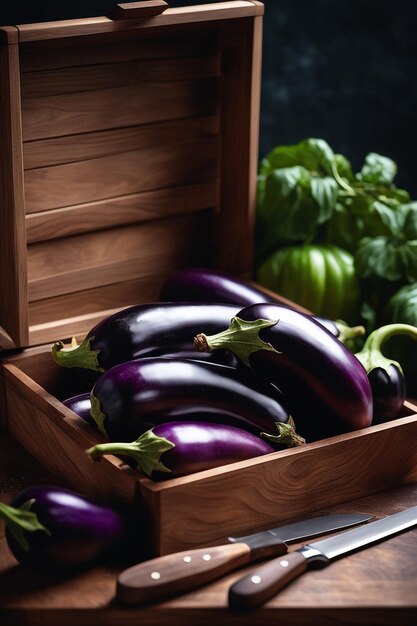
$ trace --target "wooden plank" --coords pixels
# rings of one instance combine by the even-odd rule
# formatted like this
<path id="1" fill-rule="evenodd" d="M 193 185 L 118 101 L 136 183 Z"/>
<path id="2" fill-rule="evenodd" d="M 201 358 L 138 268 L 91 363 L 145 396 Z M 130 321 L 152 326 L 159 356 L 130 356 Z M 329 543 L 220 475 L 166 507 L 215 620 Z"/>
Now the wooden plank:
<path id="1" fill-rule="evenodd" d="M 20 107 L 19 63 L 18 48 L 15 44 L 1 44 L 0 49 L 0 194 L 1 216 L 0 239 L 0 324 L 11 339 L 18 345 L 26 345 L 28 338 L 27 304 L 26 241 L 24 222 L 25 204 L 23 192 L 23 172 L 22 135 Z"/>
<path id="2" fill-rule="evenodd" d="M 23 75 L 30 72 L 60 68 L 80 67 L 101 64 L 127 62 L 137 60 L 143 62 L 147 60 L 199 57 L 215 54 L 217 49 L 217 42 L 216 31 L 206 28 L 203 32 L 189 32 L 184 36 L 167 34 L 141 33 L 132 40 L 118 40 L 113 35 L 104 41 L 100 39 L 92 42 L 87 38 L 76 45 L 72 43 L 55 48 L 51 55 L 51 45 L 43 43 L 20 43 L 21 70 Z"/>
<path id="3" fill-rule="evenodd" d="M 115 600 L 115 581 L 120 571 L 135 562 L 135 555 L 117 564 L 105 562 L 68 577 L 36 573 L 36 583 L 32 571 L 18 566 L 7 545 L 5 537 L 0 536 L 0 575 L 3 582 L 0 594 L 3 624 L 16 624 L 54 626 L 58 623 L 62 626 L 90 626 L 94 623 L 105 626 L 142 624 L 148 626 L 209 626 L 213 621 L 220 626 L 312 626 L 339 626 L 343 624 L 351 626 L 415 626 L 417 615 L 417 565 L 414 555 L 417 549 L 417 534 L 410 530 L 331 563 L 328 567 L 311 571 L 289 585 L 262 607 L 248 611 L 234 611 L 227 607 L 228 588 L 240 577 L 253 569 L 253 565 L 240 570 L 184 595 L 144 605 L 125 607 Z M 33 485 L 32 475 L 38 483 L 50 483 L 50 475 L 30 458 L 9 438 L 0 443 L 4 470 L 1 474 L 1 490 L 6 503 L 12 496 L 16 480 L 11 468 L 15 466 L 25 486 Z M 401 511 L 417 500 L 417 485 L 411 485 L 325 510 L 321 512 L 341 514 L 362 512 L 374 514 L 378 518 Z"/>
<path id="4" fill-rule="evenodd" d="M 266 529 L 292 518 L 309 515 L 320 509 L 391 489 L 402 484 L 417 481 L 417 450 L 414 442 L 417 435 L 417 416 L 414 414 L 380 426 L 375 426 L 277 453 L 186 477 L 172 480 L 163 485 L 142 482 L 141 488 L 158 492 L 161 531 L 155 550 L 158 554 L 167 554 L 176 550 L 185 550 L 224 538 L 224 531 L 232 535 L 245 534 L 248 527 Z M 401 454 L 385 454 L 387 449 L 400 450 Z"/>
<path id="5" fill-rule="evenodd" d="M 101 200 L 158 189 L 203 183 L 215 180 L 215 167 L 218 147 L 216 138 L 200 141 L 189 141 L 185 138 L 174 145 L 167 144 L 166 150 L 154 149 L 139 150 L 78 162 L 27 171 L 25 176 L 26 210 L 30 213 Z"/>
<path id="6" fill-rule="evenodd" d="M 98 90 L 140 84 L 144 81 L 148 83 L 169 83 L 188 80 L 195 80 L 219 75 L 219 56 L 212 56 L 149 60 L 139 60 L 132 62 L 92 65 L 80 67 L 74 67 L 37 72 L 22 75 L 21 87 L 22 99 L 45 97 L 70 93 Z"/>
<path id="7" fill-rule="evenodd" d="M 103 131 L 45 139 L 23 143 L 24 159 L 25 170 L 80 161 L 139 149 L 159 148 L 162 152 L 171 144 L 175 145 L 186 137 L 202 141 L 219 133 L 219 120 L 217 116 L 204 116 L 195 118 L 167 121 L 146 125 L 112 129 Z"/>
<path id="8" fill-rule="evenodd" d="M 222 141 L 221 168 L 220 178 L 222 182 L 221 209 L 218 218 L 218 251 L 219 267 L 228 272 L 250 275 L 253 265 L 253 248 L 256 202 L 256 180 L 258 164 L 258 146 L 261 64 L 262 18 L 258 17 L 239 25 L 241 31 L 237 30 L 237 24 L 233 24 L 233 29 L 223 28 L 223 53 L 224 63 L 223 82 L 221 88 Z M 236 223 L 239 223 L 239 230 L 236 232 Z M 240 177 L 236 178 L 236 168 Z"/>
<path id="9" fill-rule="evenodd" d="M 97 315 L 101 318 L 105 316 L 104 312 L 125 307 L 143 302 L 151 302 L 156 300 L 161 285 L 171 272 L 170 269 L 167 273 L 159 274 L 154 274 L 129 281 L 123 281 L 119 283 L 108 285 L 37 301 L 30 303 L 29 310 L 30 331 L 41 325 L 53 325 L 68 318 L 68 312 L 72 310 L 80 316 Z M 71 330 L 65 335 L 55 335 L 52 339 L 68 337 L 75 332 Z"/>
<path id="10" fill-rule="evenodd" d="M 37 300 L 141 277 L 166 272 L 169 267 L 206 258 L 210 247 L 210 236 L 207 221 L 209 214 L 193 214 L 173 218 L 75 236 L 49 242 L 31 244 L 28 248 L 29 301 Z M 200 241 L 199 232 L 204 232 L 204 241 Z"/>
<path id="11" fill-rule="evenodd" d="M 256 16 L 263 14 L 263 7 L 249 1 L 235 0 L 233 1 L 168 9 L 161 15 L 145 20 L 135 19 L 114 21 L 106 17 L 99 17 L 82 19 L 19 25 L 20 42 L 52 40 L 70 37 L 92 36 L 98 34 L 118 32 L 131 29 L 143 29 L 187 24 L 191 23 L 206 22 Z"/>
<path id="12" fill-rule="evenodd" d="M 175 83 L 175 89 L 167 89 L 166 83 L 142 83 L 138 85 L 87 92 L 66 94 L 41 98 L 30 98 L 22 101 L 23 140 L 28 141 L 44 138 L 130 126 L 180 118 L 192 117 L 212 114 L 215 110 L 217 94 L 215 79 L 205 79 L 195 81 Z"/>
<path id="13" fill-rule="evenodd" d="M 209 208 L 215 207 L 217 200 L 217 189 L 214 183 L 176 187 L 118 197 L 106 200 L 30 214 L 26 216 L 27 242 L 31 243 L 53 239 L 96 230 L 130 223 L 134 223 L 183 214 Z"/>
<path id="14" fill-rule="evenodd" d="M 72 412 L 65 407 L 55 398 L 11 364 L 5 364 L 4 371 L 8 412 L 14 417 L 8 421 L 8 430 L 29 452 L 54 474 L 60 475 L 72 485 L 76 485 L 83 493 L 100 498 L 108 497 L 112 501 L 133 503 L 137 487 L 137 480 L 133 474 L 123 470 L 121 461 L 114 458 L 108 459 L 101 469 L 93 466 L 83 451 L 100 439 L 100 435 L 91 429 L 79 428 Z M 31 420 L 26 419 L 28 414 L 32 416 Z"/>

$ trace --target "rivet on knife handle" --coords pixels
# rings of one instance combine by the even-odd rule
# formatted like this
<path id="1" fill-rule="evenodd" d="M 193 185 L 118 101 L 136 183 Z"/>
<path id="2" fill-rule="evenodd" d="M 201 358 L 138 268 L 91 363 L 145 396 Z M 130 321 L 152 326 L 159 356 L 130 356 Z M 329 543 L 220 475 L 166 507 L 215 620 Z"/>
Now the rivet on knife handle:
<path id="1" fill-rule="evenodd" d="M 251 561 L 251 551 L 249 545 L 242 543 L 236 543 L 208 548 L 198 549 L 176 553 L 146 561 L 125 570 L 118 576 L 116 596 L 119 601 L 129 604 L 136 604 L 163 597 L 191 589 L 215 579 L 237 568 L 245 565 Z"/>
<path id="2" fill-rule="evenodd" d="M 307 559 L 299 552 L 295 551 L 281 557 L 276 558 L 257 568 L 247 575 L 236 581 L 229 589 L 229 605 L 234 608 L 246 608 L 258 606 L 264 603 L 295 578 L 304 573 L 307 568 Z"/>

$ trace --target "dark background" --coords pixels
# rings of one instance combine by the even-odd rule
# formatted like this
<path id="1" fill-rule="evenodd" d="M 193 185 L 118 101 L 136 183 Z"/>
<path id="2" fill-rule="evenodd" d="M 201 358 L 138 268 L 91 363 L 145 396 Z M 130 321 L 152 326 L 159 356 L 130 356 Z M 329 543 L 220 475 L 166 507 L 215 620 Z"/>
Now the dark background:
<path id="1" fill-rule="evenodd" d="M 307 137 L 323 137 L 336 152 L 342 153 L 350 159 L 355 170 L 359 170 L 367 152 L 378 152 L 394 159 L 398 164 L 397 185 L 406 189 L 417 199 L 417 3 L 413 0 L 355 0 L 348 2 L 333 0 L 265 0 L 262 90 L 260 132 L 260 158 L 276 145 L 295 143 Z M 0 8 L 0 24 L 14 24 L 105 15 L 117 3 L 113 0 L 48 0 L 28 3 L 21 0 L 13 0 L 10 6 Z M 211 0 L 170 0 L 170 6 L 196 5 Z"/>

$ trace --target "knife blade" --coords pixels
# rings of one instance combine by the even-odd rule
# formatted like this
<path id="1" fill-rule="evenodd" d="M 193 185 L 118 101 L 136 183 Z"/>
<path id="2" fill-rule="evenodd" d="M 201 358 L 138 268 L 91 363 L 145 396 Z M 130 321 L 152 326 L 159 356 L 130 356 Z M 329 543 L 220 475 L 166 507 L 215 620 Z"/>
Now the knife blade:
<path id="1" fill-rule="evenodd" d="M 329 564 L 332 560 L 375 543 L 417 525 L 417 506 L 348 531 L 342 532 L 327 539 L 308 544 L 288 554 L 284 558 L 278 557 L 259 567 L 236 581 L 229 589 L 228 595 L 229 605 L 233 608 L 246 608 L 259 606 L 268 600 L 290 582 L 305 572 L 310 566 L 315 564 L 323 566 Z"/>
<path id="2" fill-rule="evenodd" d="M 228 538 L 228 544 L 179 552 L 146 561 L 126 569 L 118 576 L 116 588 L 116 598 L 124 604 L 138 604 L 155 599 L 159 599 L 177 593 L 187 591 L 216 579 L 240 567 L 253 562 L 287 553 L 288 549 L 287 542 L 294 542 L 298 540 L 316 536 L 368 521 L 373 516 L 365 514 L 337 514 L 316 517 L 246 536 Z"/>

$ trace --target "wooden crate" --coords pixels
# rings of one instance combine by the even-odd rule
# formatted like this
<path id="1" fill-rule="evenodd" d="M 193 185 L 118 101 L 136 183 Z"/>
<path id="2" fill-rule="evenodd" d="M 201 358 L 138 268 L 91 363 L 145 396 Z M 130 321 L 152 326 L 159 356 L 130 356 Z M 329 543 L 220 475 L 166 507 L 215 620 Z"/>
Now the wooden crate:
<path id="1" fill-rule="evenodd" d="M 145 5 L 163 6 L 160 2 L 132 3 L 112 20 L 108 17 L 0 28 L 0 196 L 2 223 L 0 230 L 0 267 L 2 347 L 23 351 L 13 356 L 2 353 L 2 423 L 43 464 L 75 488 L 92 496 L 132 503 L 141 508 L 144 527 L 155 555 L 224 541 L 226 535 L 243 533 L 417 480 L 417 407 L 407 402 L 404 416 L 396 421 L 266 456 L 158 484 L 141 477 L 113 456 L 93 465 L 83 451 L 99 440 L 101 436 L 62 404 L 62 398 L 88 389 L 93 376 L 59 368 L 50 357 L 51 341 L 84 335 L 101 318 L 130 304 L 154 300 L 165 277 L 177 268 L 202 263 L 245 278 L 252 269 L 258 137 L 262 15 L 264 6 L 254 1 L 237 1 L 167 10 L 158 15 L 140 14 Z"/>

